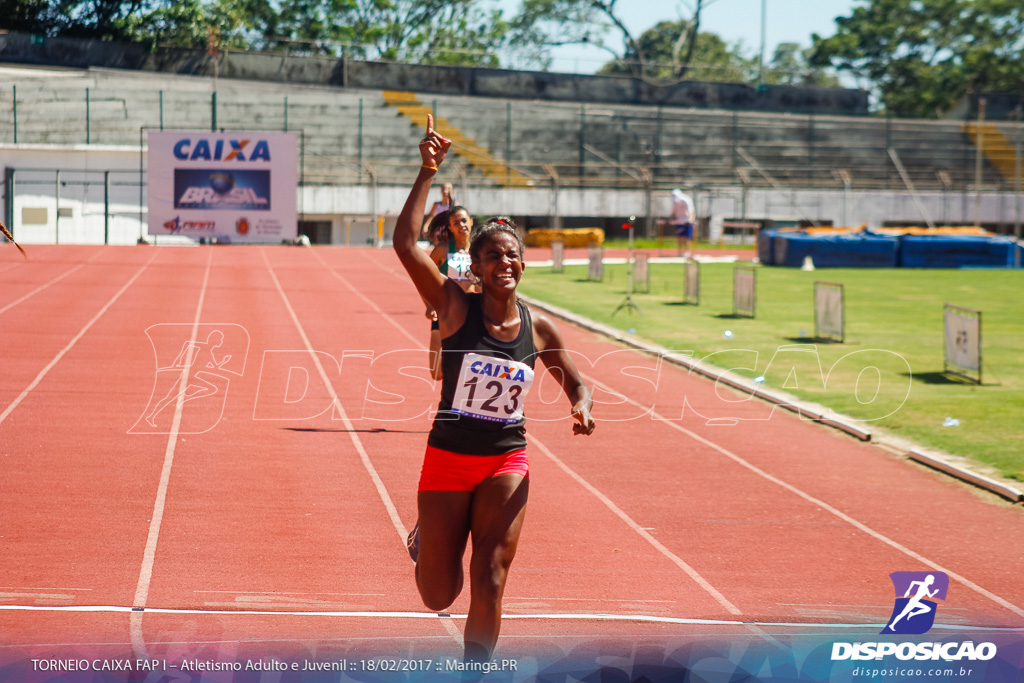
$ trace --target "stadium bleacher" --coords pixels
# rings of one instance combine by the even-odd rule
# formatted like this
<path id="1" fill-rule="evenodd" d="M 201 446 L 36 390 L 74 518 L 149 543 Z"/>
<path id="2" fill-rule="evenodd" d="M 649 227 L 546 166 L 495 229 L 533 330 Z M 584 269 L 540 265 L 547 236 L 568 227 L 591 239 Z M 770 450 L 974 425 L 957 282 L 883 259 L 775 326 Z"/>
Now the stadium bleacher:
<path id="1" fill-rule="evenodd" d="M 461 171 L 479 185 L 518 186 L 546 183 L 555 175 L 562 186 L 660 187 L 680 184 L 765 186 L 775 184 L 796 188 L 842 188 L 847 181 L 854 189 L 890 189 L 904 186 L 888 154 L 895 149 L 916 189 L 947 191 L 974 183 L 976 150 L 973 129 L 954 121 L 896 120 L 871 117 L 782 114 L 642 106 L 530 101 L 252 81 L 97 68 L 84 69 L 4 66 L 0 68 L 0 141 L 24 143 L 137 145 L 143 129 L 265 129 L 302 131 L 305 182 L 329 184 L 363 182 L 371 172 L 380 183 L 407 183 L 409 163 L 413 164 L 426 110 L 433 111 L 460 138 L 455 145 Z M 1006 166 L 1004 143 L 983 166 L 983 186 L 996 191 L 1013 189 L 1012 165 Z M 991 139 L 1009 140 L 1012 132 L 990 122 L 987 134 Z"/>

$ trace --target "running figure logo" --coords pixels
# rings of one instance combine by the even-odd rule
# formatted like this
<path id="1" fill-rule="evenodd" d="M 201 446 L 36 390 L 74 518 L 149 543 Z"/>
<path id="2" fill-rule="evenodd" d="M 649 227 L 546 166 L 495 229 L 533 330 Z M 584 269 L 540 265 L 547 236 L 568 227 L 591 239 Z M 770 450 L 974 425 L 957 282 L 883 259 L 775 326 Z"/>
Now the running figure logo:
<path id="1" fill-rule="evenodd" d="M 242 376 L 249 344 L 249 335 L 243 327 L 232 324 L 158 324 L 146 329 L 146 333 L 152 345 L 156 359 L 156 373 L 152 394 L 142 415 L 128 432 L 138 434 L 167 434 L 175 431 L 180 434 L 196 434 L 209 431 L 221 420 L 231 378 Z"/>
<path id="2" fill-rule="evenodd" d="M 936 571 L 918 572 L 895 572 L 890 574 L 896 594 L 894 609 L 887 625 L 880 634 L 923 634 L 933 626 L 938 603 L 929 598 L 945 600 L 949 583 L 948 577 L 945 573 Z"/>

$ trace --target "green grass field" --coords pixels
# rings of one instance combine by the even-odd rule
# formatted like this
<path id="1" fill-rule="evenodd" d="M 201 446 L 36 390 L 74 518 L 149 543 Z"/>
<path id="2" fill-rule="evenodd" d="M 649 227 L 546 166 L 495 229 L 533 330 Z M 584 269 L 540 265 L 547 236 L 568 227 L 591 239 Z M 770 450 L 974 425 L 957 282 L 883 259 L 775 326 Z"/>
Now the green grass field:
<path id="1" fill-rule="evenodd" d="M 651 264 L 651 291 L 632 296 L 642 314 L 612 313 L 626 296 L 627 266 L 605 266 L 605 282 L 586 282 L 586 266 L 570 266 L 558 275 L 546 267 L 530 268 L 520 286 L 523 293 L 624 331 L 634 327 L 636 335 L 673 350 L 691 350 L 698 359 L 717 354 L 708 361 L 751 378 L 764 374 L 766 387 L 778 388 L 917 443 L 986 463 L 1006 477 L 1024 481 L 1024 304 L 1024 272 L 987 270 L 823 269 L 812 272 L 776 267 L 757 268 L 757 307 L 755 319 L 732 317 L 732 264 L 702 264 L 700 305 L 683 305 L 683 265 Z M 943 373 L 943 303 L 982 310 L 982 386 Z M 845 286 L 845 342 L 819 343 L 814 337 L 813 282 L 836 282 Z M 958 418 L 959 427 L 943 427 L 945 417 Z"/>

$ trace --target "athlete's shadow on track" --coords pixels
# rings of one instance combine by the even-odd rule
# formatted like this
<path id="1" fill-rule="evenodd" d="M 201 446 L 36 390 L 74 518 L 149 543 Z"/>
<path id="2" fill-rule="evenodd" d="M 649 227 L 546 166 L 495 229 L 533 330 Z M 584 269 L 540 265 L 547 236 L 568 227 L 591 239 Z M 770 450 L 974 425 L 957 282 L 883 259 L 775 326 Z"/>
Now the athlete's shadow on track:
<path id="1" fill-rule="evenodd" d="M 308 428 L 284 427 L 285 430 L 296 432 L 323 433 L 367 433 L 371 434 L 384 433 L 421 434 L 426 434 L 429 430 L 399 430 L 383 428 L 355 429 L 338 429 Z"/>

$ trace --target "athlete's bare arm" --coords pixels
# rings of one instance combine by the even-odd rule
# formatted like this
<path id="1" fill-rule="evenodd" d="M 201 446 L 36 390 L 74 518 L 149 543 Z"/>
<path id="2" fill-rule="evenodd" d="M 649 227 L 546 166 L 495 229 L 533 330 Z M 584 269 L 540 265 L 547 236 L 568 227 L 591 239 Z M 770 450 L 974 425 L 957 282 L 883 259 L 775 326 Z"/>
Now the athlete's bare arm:
<path id="1" fill-rule="evenodd" d="M 591 413 L 593 403 L 591 393 L 565 348 L 564 342 L 557 328 L 547 316 L 531 310 L 532 314 L 535 346 L 541 359 L 548 371 L 561 385 L 565 394 L 572 404 L 572 416 L 578 422 L 572 426 L 574 433 L 588 435 L 594 432 L 596 425 Z"/>
<path id="2" fill-rule="evenodd" d="M 422 215 L 435 171 L 428 167 L 437 168 L 443 161 L 452 142 L 433 129 L 433 116 L 428 114 L 427 134 L 419 144 L 419 148 L 423 164 L 396 224 L 393 236 L 393 246 L 399 258 L 424 301 L 437 313 L 443 336 L 449 330 L 458 329 L 465 317 L 466 305 L 465 294 L 459 286 L 440 273 L 432 258 L 416 244 L 418 233 L 418 217 Z"/>

